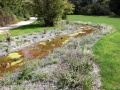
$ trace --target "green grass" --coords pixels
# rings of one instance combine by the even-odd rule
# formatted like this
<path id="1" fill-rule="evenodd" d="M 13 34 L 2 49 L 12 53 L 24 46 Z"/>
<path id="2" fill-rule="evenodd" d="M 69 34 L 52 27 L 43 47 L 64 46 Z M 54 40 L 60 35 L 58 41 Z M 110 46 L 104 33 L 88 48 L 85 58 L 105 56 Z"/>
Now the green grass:
<path id="1" fill-rule="evenodd" d="M 68 15 L 68 20 L 73 21 L 81 21 L 86 22 L 99 23 L 99 24 L 103 23 L 105 24 L 112 25 L 114 26 L 116 31 L 113 33 L 105 37 L 103 37 L 97 42 L 93 48 L 95 55 L 96 61 L 99 65 L 101 70 L 100 73 L 102 77 L 102 83 L 103 81 L 102 89 L 109 90 L 120 90 L 120 17 L 116 17 L 102 16 L 91 16 L 75 15 Z"/>
<path id="2" fill-rule="evenodd" d="M 32 24 L 26 25 L 13 29 L 9 31 L 12 36 L 16 36 L 24 34 L 29 34 L 35 32 L 37 32 L 45 30 L 50 30 L 54 28 L 52 27 L 45 27 L 37 21 L 33 22 Z M 5 36 L 6 38 L 6 34 L 2 34 L 4 35 L 0 35 L 0 39 L 4 38 Z"/>

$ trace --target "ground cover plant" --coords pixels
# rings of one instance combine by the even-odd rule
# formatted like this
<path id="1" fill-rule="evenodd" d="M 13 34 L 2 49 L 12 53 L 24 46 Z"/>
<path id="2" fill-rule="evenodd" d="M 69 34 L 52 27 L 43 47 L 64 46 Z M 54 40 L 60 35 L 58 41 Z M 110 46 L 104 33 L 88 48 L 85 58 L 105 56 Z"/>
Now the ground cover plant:
<path id="1" fill-rule="evenodd" d="M 68 24 L 66 24 L 63 22 L 64 23 L 60 22 L 62 23 L 59 28 L 59 25 L 58 28 L 55 28 L 54 26 L 54 30 L 45 29 L 40 31 L 41 32 L 37 32 L 31 33 L 29 32 L 25 33 L 25 31 L 21 32 L 20 33 L 24 33 L 19 35 L 19 33 L 17 34 L 20 36 L 11 36 L 7 34 L 8 35 L 7 37 L 2 39 L 0 43 L 1 46 L 0 49 L 1 47 L 0 51 L 0 53 L 1 51 L 0 56 L 6 55 L 10 53 L 24 48 L 28 46 L 37 44 L 39 43 L 43 45 L 46 43 L 42 42 L 46 40 L 48 41 L 52 41 L 50 40 L 55 39 L 55 37 L 61 36 L 73 33 L 77 33 L 80 32 L 80 29 L 76 27 L 78 26 L 73 25 L 71 26 Z M 48 42 L 48 48 L 51 47 Z M 60 42 L 55 42 L 58 43 Z M 60 40 L 62 40 L 61 38 Z M 77 30 L 74 30 L 75 29 Z M 48 30 L 50 31 L 47 31 Z"/>
<path id="2" fill-rule="evenodd" d="M 114 26 L 114 27 L 116 31 L 112 34 L 109 35 L 105 37 L 103 37 L 97 42 L 93 48 L 96 60 L 96 61 L 99 65 L 101 70 L 100 73 L 102 77 L 102 83 L 103 81 L 102 87 L 103 89 L 110 90 L 119 90 L 120 88 L 120 54 L 119 56 L 120 52 L 120 43 L 119 45 L 120 41 L 119 37 L 120 35 L 120 18 L 118 17 L 102 16 L 90 16 L 74 15 L 69 15 L 68 18 L 68 20 L 73 21 L 80 21 L 87 22 L 98 23 L 102 23 Z"/>
<path id="3" fill-rule="evenodd" d="M 43 58 L 35 60 L 35 61 L 27 63 L 25 61 L 25 63 L 20 71 L 4 76 L 3 80 L 0 80 L 1 89 L 11 89 L 16 90 L 16 87 L 18 90 L 20 89 L 24 89 L 26 90 L 30 88 L 33 89 L 43 89 L 47 90 L 49 89 L 53 90 L 64 89 L 68 90 L 72 89 L 81 90 L 99 90 L 101 85 L 101 82 L 99 74 L 99 70 L 96 71 L 96 68 L 99 69 L 97 64 L 94 61 L 94 56 L 92 52 L 92 48 L 96 42 L 103 35 L 109 34 L 109 32 L 113 32 L 113 28 L 110 26 L 100 25 L 96 25 L 89 23 L 83 24 L 85 23 L 80 23 L 81 26 L 79 26 L 79 23 L 75 23 L 75 22 L 70 25 L 74 25 L 80 28 L 74 28 L 74 30 L 78 29 L 85 27 L 87 27 L 87 30 L 89 33 L 88 26 L 95 27 L 95 32 L 80 38 L 71 38 L 68 40 L 68 44 L 64 45 L 64 46 L 54 50 L 47 56 Z M 73 29 L 69 27 L 70 30 Z M 64 30 L 61 31 L 64 32 Z"/>
<path id="4" fill-rule="evenodd" d="M 6 32 L 6 34 L 0 36 L 0 56 L 4 56 L 0 58 L 0 76 L 9 71 L 15 69 L 19 71 L 10 74 L 8 73 L 4 78 L 0 78 L 0 89 L 30 89 L 28 88 L 35 89 L 48 89 L 48 88 L 53 90 L 58 89 L 66 89 L 71 90 L 69 89 L 96 90 L 102 89 L 109 90 L 120 90 L 120 55 L 119 57 L 120 51 L 120 42 L 119 38 L 120 34 L 120 17 L 110 17 L 116 15 L 120 15 L 120 5 L 119 0 L 59 0 L 11 0 L 13 1 L 8 0 L 4 1 L 0 0 L 0 26 L 8 25 L 16 22 L 20 20 L 28 20 L 30 16 L 36 16 L 40 22 L 35 22 L 32 24 L 21 27 L 16 29 L 10 30 L 10 33 Z M 49 29 L 54 28 L 50 27 L 44 28 L 44 26 L 41 26 L 41 22 L 46 26 L 54 26 L 60 24 L 59 22 L 61 19 L 65 19 L 67 14 L 71 14 L 73 11 L 75 15 L 76 14 L 91 15 L 111 15 L 111 16 L 93 16 L 71 15 L 68 16 L 68 20 L 73 21 L 71 22 L 67 21 L 67 24 L 69 24 L 68 28 L 64 28 L 64 26 L 61 26 L 55 30 L 51 31 Z M 36 57 L 36 55 L 44 55 L 40 53 L 41 51 L 46 52 L 51 54 L 34 62 L 30 63 L 25 62 L 30 58 Z M 74 33 L 67 36 L 72 37 L 79 34 L 83 37 L 79 39 L 78 38 L 74 39 L 66 40 L 62 37 L 63 33 L 60 32 L 66 32 L 63 34 L 68 34 L 75 30 L 80 30 L 80 33 L 73 32 Z M 57 36 L 62 36 L 58 39 L 57 44 L 60 44 L 62 41 L 62 47 L 58 49 L 52 50 L 48 47 L 56 48 L 56 44 L 50 44 L 54 42 Z M 72 23 L 74 21 L 79 21 L 97 23 L 102 23 L 109 24 L 107 25 L 95 24 L 87 23 L 80 23 L 76 22 Z M 33 48 L 36 43 L 42 47 Z M 16 51 L 17 50 L 22 49 L 26 46 L 26 50 Z M 18 70 L 18 66 L 22 66 L 22 70 Z M 113 25 L 116 31 L 114 32 L 113 28 L 109 25 Z M 97 31 L 92 33 L 91 34 L 91 30 Z M 73 29 L 74 24 L 76 26 Z M 46 39 L 46 42 L 42 41 Z M 36 50 L 39 53 L 35 53 Z M 42 34 L 39 32 L 43 31 Z M 28 52 L 28 47 L 30 48 Z M 100 74 L 98 73 L 100 69 Z M 67 37 L 64 38 L 68 39 Z M 93 54 L 92 49 L 94 52 Z"/>

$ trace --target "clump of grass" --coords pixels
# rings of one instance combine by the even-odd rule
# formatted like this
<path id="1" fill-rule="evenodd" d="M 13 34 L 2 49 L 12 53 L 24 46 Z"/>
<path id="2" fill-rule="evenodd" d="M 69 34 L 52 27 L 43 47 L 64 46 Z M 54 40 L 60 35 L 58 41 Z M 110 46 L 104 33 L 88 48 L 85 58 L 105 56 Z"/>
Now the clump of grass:
<path id="1" fill-rule="evenodd" d="M 89 90 L 94 86 L 92 78 L 92 76 L 88 76 L 88 78 L 87 76 L 83 82 L 82 81 L 83 89 L 84 90 Z"/>
<path id="2" fill-rule="evenodd" d="M 10 75 L 12 74 L 8 72 L 9 73 L 6 73 L 2 79 L 0 81 L 0 88 L 2 86 L 9 85 L 15 81 L 13 77 L 13 80 Z M 4 77 L 5 77 L 5 78 L 4 79 Z"/>
<path id="3" fill-rule="evenodd" d="M 48 58 L 49 62 L 50 60 L 49 64 L 54 64 L 58 63 L 57 55 L 53 53 L 54 54 L 50 54 Z"/>
<path id="4" fill-rule="evenodd" d="M 34 78 L 32 80 L 33 83 L 39 81 L 45 81 L 50 77 L 49 73 L 45 72 L 40 72 L 36 74 L 34 74 Z"/>
<path id="5" fill-rule="evenodd" d="M 18 80 L 28 80 L 32 79 L 33 72 L 35 69 L 36 68 L 34 64 L 30 64 L 26 63 L 23 65 L 18 77 Z"/>

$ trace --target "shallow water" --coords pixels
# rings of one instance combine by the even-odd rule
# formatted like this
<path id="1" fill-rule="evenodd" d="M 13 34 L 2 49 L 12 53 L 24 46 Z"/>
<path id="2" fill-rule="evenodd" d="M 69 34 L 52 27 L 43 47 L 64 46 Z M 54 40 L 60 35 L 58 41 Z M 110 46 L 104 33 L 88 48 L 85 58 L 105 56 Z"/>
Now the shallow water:
<path id="1" fill-rule="evenodd" d="M 14 55 L 14 53 L 17 54 L 21 55 L 19 56 L 21 57 L 12 58 L 8 56 L 10 56 L 9 54 L 5 56 L 1 57 L 0 58 L 0 76 L 4 76 L 2 75 L 8 72 L 12 72 L 18 70 L 23 64 L 26 59 L 28 61 L 33 60 L 37 58 L 41 58 L 45 56 L 55 48 L 62 46 L 66 43 L 67 43 L 67 40 L 71 37 L 81 37 L 86 35 L 94 31 L 95 30 L 83 30 L 83 32 L 80 32 L 72 34 L 62 36 L 54 38 L 50 40 L 47 40 L 43 42 L 37 43 L 39 44 L 29 46 L 20 50 L 13 53 L 13 57 Z"/>

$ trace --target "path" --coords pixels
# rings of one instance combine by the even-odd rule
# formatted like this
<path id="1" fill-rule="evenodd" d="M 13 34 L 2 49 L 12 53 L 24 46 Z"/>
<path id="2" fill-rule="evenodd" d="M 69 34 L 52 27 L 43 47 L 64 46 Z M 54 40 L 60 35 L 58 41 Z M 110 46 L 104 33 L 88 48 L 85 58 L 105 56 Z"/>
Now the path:
<path id="1" fill-rule="evenodd" d="M 27 25 L 37 20 L 36 19 L 35 17 L 30 17 L 30 19 L 26 21 L 21 21 L 15 24 L 10 25 L 5 27 L 0 27 L 0 34 L 5 33 L 3 32 L 8 32 L 8 30 L 12 29 L 25 25 Z"/>

